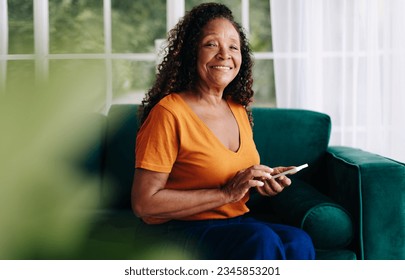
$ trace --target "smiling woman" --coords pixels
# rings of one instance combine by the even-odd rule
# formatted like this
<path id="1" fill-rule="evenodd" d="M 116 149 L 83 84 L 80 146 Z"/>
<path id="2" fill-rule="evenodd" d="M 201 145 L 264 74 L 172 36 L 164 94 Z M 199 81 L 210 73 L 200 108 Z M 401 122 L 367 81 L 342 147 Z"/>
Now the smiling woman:
<path id="1" fill-rule="evenodd" d="M 137 236 L 149 236 L 152 232 L 168 242 L 178 242 L 185 252 L 198 258 L 209 259 L 314 259 L 314 248 L 310 238 L 303 230 L 293 227 L 263 222 L 247 217 L 249 193 L 253 189 L 263 196 L 275 196 L 292 182 L 285 175 L 273 180 L 272 175 L 285 171 L 291 167 L 272 168 L 260 164 L 260 159 L 253 138 L 251 114 L 248 108 L 253 96 L 252 61 L 249 45 L 241 26 L 234 20 L 232 13 L 225 5 L 210 3 L 197 6 L 187 13 L 169 33 L 167 53 L 158 68 L 157 79 L 143 101 L 141 109 L 141 124 L 136 141 L 136 163 L 131 198 L 133 211 L 144 222 L 138 229 Z"/>

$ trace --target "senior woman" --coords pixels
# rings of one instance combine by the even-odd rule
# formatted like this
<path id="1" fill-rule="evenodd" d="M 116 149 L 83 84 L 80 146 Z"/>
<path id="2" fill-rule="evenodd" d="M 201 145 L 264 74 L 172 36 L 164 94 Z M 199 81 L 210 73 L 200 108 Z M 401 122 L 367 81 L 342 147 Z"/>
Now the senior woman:
<path id="1" fill-rule="evenodd" d="M 300 229 L 285 225 L 268 223 L 247 217 L 248 209 L 246 205 L 252 187 L 263 196 L 275 196 L 292 182 L 285 175 L 273 180 L 272 175 L 285 171 L 288 167 L 271 168 L 260 164 L 260 159 L 253 140 L 251 113 L 248 108 L 253 96 L 252 59 L 247 39 L 240 25 L 235 21 L 229 8 L 221 4 L 208 3 L 197 6 L 187 13 L 169 33 L 167 53 L 159 67 L 156 81 L 143 100 L 140 115 L 141 125 L 136 142 L 136 165 L 131 198 L 133 211 L 144 222 L 139 230 L 140 233 L 153 232 L 168 241 L 174 241 L 200 259 L 314 259 L 314 249 L 310 237 Z"/>

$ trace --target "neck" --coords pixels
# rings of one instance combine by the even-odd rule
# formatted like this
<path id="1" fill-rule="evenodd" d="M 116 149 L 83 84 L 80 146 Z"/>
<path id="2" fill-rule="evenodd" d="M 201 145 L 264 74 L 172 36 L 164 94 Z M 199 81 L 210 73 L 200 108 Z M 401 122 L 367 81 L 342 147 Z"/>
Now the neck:
<path id="1" fill-rule="evenodd" d="M 197 100 L 205 102 L 210 105 L 217 105 L 222 104 L 223 100 L 223 90 L 212 88 L 205 88 L 199 85 L 197 85 L 195 89 L 191 91 L 190 90 L 190 94 L 194 96 Z"/>

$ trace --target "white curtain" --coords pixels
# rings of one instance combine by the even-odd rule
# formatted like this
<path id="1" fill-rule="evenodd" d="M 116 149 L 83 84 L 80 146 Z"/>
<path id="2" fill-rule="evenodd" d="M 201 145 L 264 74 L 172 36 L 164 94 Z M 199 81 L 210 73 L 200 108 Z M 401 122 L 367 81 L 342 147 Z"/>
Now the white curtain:
<path id="1" fill-rule="evenodd" d="M 332 119 L 331 145 L 341 145 L 355 147 L 405 162 L 405 1 L 401 0 L 270 0 L 277 106 L 287 108 L 302 108 L 328 113 Z"/>

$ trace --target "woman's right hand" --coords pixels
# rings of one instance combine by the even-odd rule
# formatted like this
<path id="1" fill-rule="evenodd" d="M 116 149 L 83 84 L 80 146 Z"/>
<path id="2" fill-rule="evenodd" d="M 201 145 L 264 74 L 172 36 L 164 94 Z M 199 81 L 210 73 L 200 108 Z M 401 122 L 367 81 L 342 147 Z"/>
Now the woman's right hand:
<path id="1" fill-rule="evenodd" d="M 271 175 L 270 175 L 273 171 L 273 169 L 267 166 L 263 165 L 255 165 L 245 169 L 241 170 L 225 185 L 221 189 L 224 193 L 229 203 L 238 201 L 244 197 L 251 187 L 262 187 L 264 184 L 263 180 L 267 179 L 271 179 Z"/>

